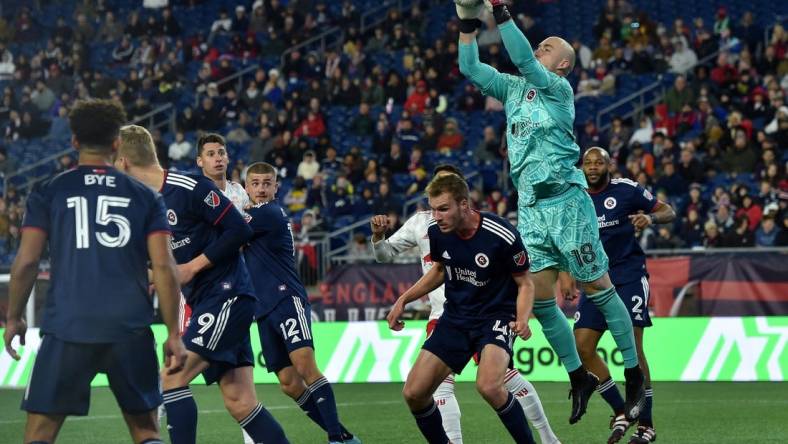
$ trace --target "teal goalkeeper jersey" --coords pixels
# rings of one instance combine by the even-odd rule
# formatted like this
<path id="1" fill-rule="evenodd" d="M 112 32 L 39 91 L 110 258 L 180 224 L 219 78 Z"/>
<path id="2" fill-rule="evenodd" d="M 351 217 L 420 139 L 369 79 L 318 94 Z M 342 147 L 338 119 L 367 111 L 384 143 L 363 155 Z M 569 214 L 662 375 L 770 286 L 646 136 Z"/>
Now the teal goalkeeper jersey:
<path id="1" fill-rule="evenodd" d="M 549 197 L 565 191 L 570 183 L 586 187 L 585 176 L 575 165 L 581 153 L 573 135 L 573 125 L 575 114 L 573 90 L 566 79 L 545 69 L 536 59 L 532 59 L 526 76 L 515 76 L 494 71 L 494 75 L 470 76 L 470 80 L 486 95 L 494 97 L 503 103 L 507 120 L 506 134 L 508 146 L 508 156 L 511 167 L 511 177 L 518 190 L 522 204 L 532 205 L 536 199 Z M 475 41 L 472 45 L 460 45 L 460 59 L 472 52 L 478 57 Z"/>

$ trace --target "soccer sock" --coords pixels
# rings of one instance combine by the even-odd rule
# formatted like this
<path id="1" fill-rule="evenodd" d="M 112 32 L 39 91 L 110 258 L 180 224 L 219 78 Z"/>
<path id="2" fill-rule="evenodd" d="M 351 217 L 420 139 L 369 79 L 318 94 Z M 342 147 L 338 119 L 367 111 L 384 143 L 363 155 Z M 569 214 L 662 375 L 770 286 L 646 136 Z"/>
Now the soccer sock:
<path id="1" fill-rule="evenodd" d="M 617 386 L 611 377 L 597 386 L 596 390 L 610 406 L 616 415 L 624 414 L 625 403 L 619 391 Z"/>
<path id="2" fill-rule="evenodd" d="M 296 401 L 300 408 L 306 413 L 309 418 L 325 431 L 326 427 L 321 416 L 313 397 L 310 391 L 307 388 Z M 342 436 L 345 441 L 353 438 L 353 434 L 351 433 L 340 423 L 340 428 L 342 432 Z"/>
<path id="3" fill-rule="evenodd" d="M 308 388 L 314 398 L 315 404 L 319 412 L 326 430 L 331 440 L 342 441 L 342 429 L 339 422 L 334 394 L 330 384 L 324 376 L 311 384 Z"/>
<path id="4" fill-rule="evenodd" d="M 518 371 L 514 369 L 509 369 L 505 377 L 505 386 L 508 391 L 513 394 L 515 398 L 520 404 L 528 420 L 538 432 L 542 443 L 546 444 L 559 441 L 551 428 L 547 416 L 546 416 L 539 397 L 533 385 L 522 377 Z"/>
<path id="5" fill-rule="evenodd" d="M 197 414 L 197 407 L 189 387 L 185 386 L 169 390 L 163 392 L 164 403 L 167 415 L 167 427 L 170 438 L 171 444 L 192 444 L 196 442 Z"/>
<path id="6" fill-rule="evenodd" d="M 523 410 L 515 399 L 511 392 L 507 392 L 507 399 L 503 406 L 495 409 L 500 419 L 517 444 L 526 443 L 535 444 L 531 431 L 529 427 Z"/>
<path id="7" fill-rule="evenodd" d="M 433 396 L 438 407 L 442 418 L 442 422 L 445 432 L 452 444 L 462 444 L 462 440 L 461 425 L 460 421 L 461 415 L 460 409 L 454 393 L 454 375 L 449 375 L 438 387 Z"/>
<path id="8" fill-rule="evenodd" d="M 142 444 L 164 444 L 162 440 L 161 442 L 161 439 L 148 439 L 139 443 Z"/>
<path id="9" fill-rule="evenodd" d="M 551 346 L 558 355 L 562 363 L 568 372 L 578 369 L 582 366 L 577 350 L 573 334 L 568 322 L 564 314 L 558 307 L 554 297 L 546 300 L 535 300 L 533 307 L 533 312 L 540 323 L 544 334 Z"/>
<path id="10" fill-rule="evenodd" d="M 286 444 L 288 441 L 281 426 L 265 408 L 259 402 L 256 407 L 243 419 L 239 421 L 240 426 L 250 435 L 255 443 L 259 443 Z"/>
<path id="11" fill-rule="evenodd" d="M 411 411 L 421 432 L 429 444 L 447 444 L 449 440 L 444 430 L 440 411 L 434 401 L 425 409 L 417 411 Z"/>
<path id="12" fill-rule="evenodd" d="M 653 398 L 653 391 L 652 387 L 648 386 L 645 389 L 645 404 L 643 409 L 640 413 L 639 420 L 639 425 L 653 428 L 652 414 Z"/>
<path id="13" fill-rule="evenodd" d="M 638 365 L 638 361 L 634 337 L 632 321 L 625 305 L 616 292 L 615 287 L 610 287 L 591 296 L 591 299 L 604 316 L 610 331 L 618 347 L 622 354 L 626 368 L 631 368 Z"/>

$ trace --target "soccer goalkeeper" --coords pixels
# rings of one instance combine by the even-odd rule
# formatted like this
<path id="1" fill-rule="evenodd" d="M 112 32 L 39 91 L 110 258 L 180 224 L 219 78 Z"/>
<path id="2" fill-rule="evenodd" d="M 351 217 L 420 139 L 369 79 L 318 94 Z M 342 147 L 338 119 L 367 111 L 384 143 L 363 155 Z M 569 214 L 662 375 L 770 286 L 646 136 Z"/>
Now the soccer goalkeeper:
<path id="1" fill-rule="evenodd" d="M 608 276 L 608 259 L 600 241 L 594 205 L 585 190 L 586 182 L 583 172 L 573 166 L 579 157 L 579 148 L 573 135 L 574 107 L 573 91 L 565 77 L 574 69 L 575 54 L 571 46 L 563 39 L 553 36 L 540 43 L 535 52 L 521 31 L 515 25 L 503 0 L 488 0 L 505 47 L 521 76 L 503 74 L 480 61 L 475 33 L 481 24 L 477 17 L 483 7 L 481 0 L 455 0 L 460 23 L 459 66 L 462 73 L 486 95 L 494 97 L 503 103 L 507 121 L 506 133 L 511 176 L 519 194 L 517 226 L 531 259 L 531 270 L 535 288 L 534 314 L 542 326 L 543 332 L 569 373 L 571 383 L 572 409 L 569 421 L 575 424 L 582 416 L 599 380 L 582 366 L 568 321 L 556 304 L 554 289 L 559 270 L 570 272 L 603 314 L 625 362 L 626 392 L 626 417 L 631 420 L 637 417 L 645 402 L 644 379 L 638 364 L 631 319 Z"/>

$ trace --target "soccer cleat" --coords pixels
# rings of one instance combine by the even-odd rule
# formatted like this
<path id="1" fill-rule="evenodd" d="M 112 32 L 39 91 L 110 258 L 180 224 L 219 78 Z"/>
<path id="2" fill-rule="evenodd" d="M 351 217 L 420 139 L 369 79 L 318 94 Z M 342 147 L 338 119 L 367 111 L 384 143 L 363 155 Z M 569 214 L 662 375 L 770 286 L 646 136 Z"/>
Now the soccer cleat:
<path id="1" fill-rule="evenodd" d="M 631 426 L 632 423 L 626 419 L 625 415 L 619 414 L 611 417 L 610 425 L 611 433 L 608 439 L 607 443 L 610 444 L 617 443 L 623 438 L 626 433 L 627 429 Z"/>
<path id="2" fill-rule="evenodd" d="M 639 366 L 625 369 L 625 375 L 626 381 L 625 388 L 626 392 L 625 411 L 626 420 L 633 421 L 637 419 L 645 405 L 645 399 L 644 376 Z"/>
<path id="3" fill-rule="evenodd" d="M 346 444 L 362 444 L 362 441 L 356 436 L 352 436 L 349 438 L 345 437 L 344 442 Z"/>
<path id="4" fill-rule="evenodd" d="M 643 426 L 638 426 L 637 431 L 633 434 L 628 443 L 629 444 L 647 444 L 652 443 L 656 441 L 656 433 L 653 427 Z"/>
<path id="5" fill-rule="evenodd" d="M 586 372 L 585 377 L 578 381 L 572 381 L 572 388 L 570 389 L 569 396 L 572 400 L 572 408 L 569 423 L 574 424 L 579 421 L 586 411 L 588 402 L 599 382 L 598 378 L 590 372 Z"/>

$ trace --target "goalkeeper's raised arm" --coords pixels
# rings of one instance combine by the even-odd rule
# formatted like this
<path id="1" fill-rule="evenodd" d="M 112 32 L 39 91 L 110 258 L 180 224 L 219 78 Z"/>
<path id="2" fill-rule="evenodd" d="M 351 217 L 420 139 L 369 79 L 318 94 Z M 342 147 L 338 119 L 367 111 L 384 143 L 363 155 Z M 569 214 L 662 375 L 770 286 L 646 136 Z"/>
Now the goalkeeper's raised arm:
<path id="1" fill-rule="evenodd" d="M 479 62 L 479 51 L 476 39 L 476 31 L 482 25 L 478 17 L 483 8 L 484 2 L 480 0 L 455 0 L 457 14 L 460 19 L 459 58 L 459 71 L 474 84 L 483 94 L 492 96 L 501 102 L 505 102 L 508 88 L 508 83 L 505 75 L 500 73 L 492 66 Z"/>

